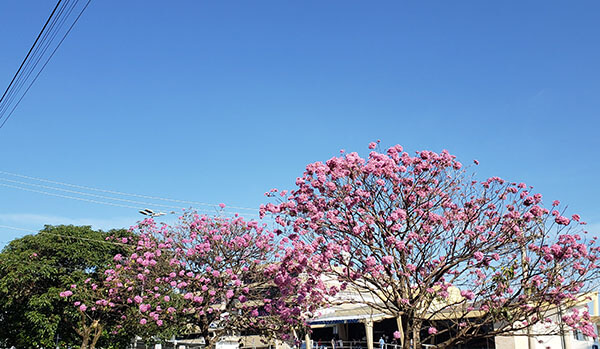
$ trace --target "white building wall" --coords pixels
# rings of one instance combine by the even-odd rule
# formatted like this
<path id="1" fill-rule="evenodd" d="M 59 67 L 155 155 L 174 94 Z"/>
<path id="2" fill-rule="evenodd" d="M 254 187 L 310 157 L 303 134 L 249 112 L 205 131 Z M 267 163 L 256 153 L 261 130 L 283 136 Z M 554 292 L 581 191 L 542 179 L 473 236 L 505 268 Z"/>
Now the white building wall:
<path id="1" fill-rule="evenodd" d="M 565 333 L 563 338 L 559 335 L 560 331 L 560 320 L 558 314 L 554 314 L 549 317 L 553 322 L 539 323 L 535 324 L 531 329 L 534 339 L 531 348 L 529 347 L 528 338 L 525 331 L 519 331 L 515 336 L 496 336 L 495 341 L 496 349 L 586 349 L 591 349 L 595 342 L 593 338 L 581 339 L 576 339 L 573 333 L 567 325 L 563 325 Z M 581 312 L 587 309 L 586 305 L 577 308 Z M 568 312 L 563 313 L 568 315 Z"/>

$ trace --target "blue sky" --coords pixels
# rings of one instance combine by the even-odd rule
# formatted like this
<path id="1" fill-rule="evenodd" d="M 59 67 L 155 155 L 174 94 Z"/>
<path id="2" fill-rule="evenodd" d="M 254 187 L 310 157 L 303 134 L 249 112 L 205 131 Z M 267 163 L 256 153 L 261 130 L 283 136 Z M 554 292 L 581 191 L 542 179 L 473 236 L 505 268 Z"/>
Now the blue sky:
<path id="1" fill-rule="evenodd" d="M 218 1 L 134 1 L 94 0 L 0 134 L 0 170 L 34 177 L 130 193 L 252 208 L 266 201 L 262 194 L 273 187 L 290 188 L 307 163 L 332 157 L 341 149 L 366 153 L 368 142 L 381 138 L 383 147 L 399 143 L 409 151 L 447 149 L 466 163 L 477 158 L 482 164 L 475 169 L 480 178 L 496 176 L 533 185 L 548 201 L 559 199 L 600 231 L 598 203 L 600 82 L 599 3 L 591 1 L 569 2 L 540 1 L 518 2 L 445 1 L 417 2 L 379 1 Z M 0 228 L 0 244 L 50 223 L 90 224 L 102 228 L 129 226 L 141 217 L 134 208 L 109 206 L 0 187 L 0 225 L 24 229 Z M 8 0 L 0 4 L 0 85 L 5 88 L 55 3 L 49 0 L 29 1 Z M 1 179 L 24 180 L 0 174 Z M 136 201 L 157 202 L 149 199 L 128 198 Z"/>

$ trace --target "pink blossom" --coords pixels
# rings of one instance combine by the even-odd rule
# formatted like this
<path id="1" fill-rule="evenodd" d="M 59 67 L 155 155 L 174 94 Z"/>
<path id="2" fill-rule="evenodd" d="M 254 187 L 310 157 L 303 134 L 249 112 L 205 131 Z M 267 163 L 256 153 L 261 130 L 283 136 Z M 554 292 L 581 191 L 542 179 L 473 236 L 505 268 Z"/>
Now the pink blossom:
<path id="1" fill-rule="evenodd" d="M 469 290 L 462 290 L 460 295 L 469 300 L 475 299 L 474 298 L 475 296 L 473 292 Z"/>
<path id="2" fill-rule="evenodd" d="M 435 334 L 438 332 L 436 328 L 434 327 L 429 327 L 428 330 L 428 332 L 430 335 Z"/>
<path id="3" fill-rule="evenodd" d="M 369 267 L 373 267 L 377 263 L 375 258 L 372 256 L 370 256 L 365 259 L 365 265 Z"/>
<path id="4" fill-rule="evenodd" d="M 79 310 L 83 312 L 85 312 L 87 310 L 87 306 L 85 304 L 81 304 L 79 307 Z"/>
<path id="5" fill-rule="evenodd" d="M 370 142 L 368 146 L 369 149 L 375 149 L 377 145 L 377 143 L 375 142 Z"/>
<path id="6" fill-rule="evenodd" d="M 570 222 L 571 221 L 567 218 L 563 216 L 559 216 L 555 218 L 555 222 L 560 225 L 568 225 Z"/>

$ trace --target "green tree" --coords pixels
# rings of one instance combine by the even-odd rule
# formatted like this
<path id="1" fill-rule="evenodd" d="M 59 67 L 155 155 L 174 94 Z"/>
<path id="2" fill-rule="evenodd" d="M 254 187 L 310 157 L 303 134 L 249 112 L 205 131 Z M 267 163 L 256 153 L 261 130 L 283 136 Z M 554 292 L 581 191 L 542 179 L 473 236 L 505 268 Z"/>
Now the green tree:
<path id="1" fill-rule="evenodd" d="M 46 226 L 38 234 L 30 235 L 12 241 L 0 252 L 0 346 L 33 347 L 54 347 L 57 343 L 61 346 L 76 345 L 81 341 L 76 332 L 79 321 L 76 309 L 71 302 L 58 295 L 69 288 L 73 284 L 79 284 L 87 278 L 101 281 L 104 268 L 112 259 L 115 254 L 123 253 L 123 246 L 105 241 L 108 236 L 127 236 L 131 234 L 125 230 L 114 230 L 107 232 L 94 230 L 87 226 L 59 225 L 61 226 Z"/>

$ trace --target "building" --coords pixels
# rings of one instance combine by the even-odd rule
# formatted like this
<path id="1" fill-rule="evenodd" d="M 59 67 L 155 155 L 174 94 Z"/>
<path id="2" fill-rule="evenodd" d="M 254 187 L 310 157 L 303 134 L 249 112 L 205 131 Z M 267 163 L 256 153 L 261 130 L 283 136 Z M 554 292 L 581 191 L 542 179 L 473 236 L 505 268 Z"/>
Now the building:
<path id="1" fill-rule="evenodd" d="M 319 310 L 318 314 L 307 322 L 313 332 L 306 335 L 305 340 L 308 348 L 329 349 L 339 349 L 340 345 L 335 343 L 340 340 L 343 348 L 354 349 L 373 349 L 376 345 L 379 349 L 379 341 L 383 336 L 385 344 L 385 349 L 394 349 L 393 332 L 398 330 L 398 319 L 392 314 L 379 311 L 365 304 L 375 300 L 370 299 L 365 303 L 365 295 L 347 290 L 338 295 L 332 302 L 333 306 Z M 598 344 L 593 338 L 585 336 L 581 331 L 574 331 L 562 321 L 563 316 L 569 316 L 575 312 L 581 312 L 591 304 L 592 321 L 596 324 L 595 330 L 597 334 L 600 321 L 598 305 L 598 292 L 593 292 L 582 296 L 566 310 L 550 310 L 547 315 L 551 322 L 536 323 L 529 331 L 516 331 L 505 335 L 471 341 L 468 345 L 456 346 L 457 349 L 589 349 L 598 349 Z M 444 316 L 451 317 L 452 313 L 445 315 L 441 313 L 436 316 L 436 321 L 444 321 Z M 423 348 L 435 348 L 435 338 L 432 342 L 423 344 Z M 475 321 L 478 313 L 473 311 L 472 317 Z M 455 294 L 461 295 L 459 291 L 455 290 Z"/>

